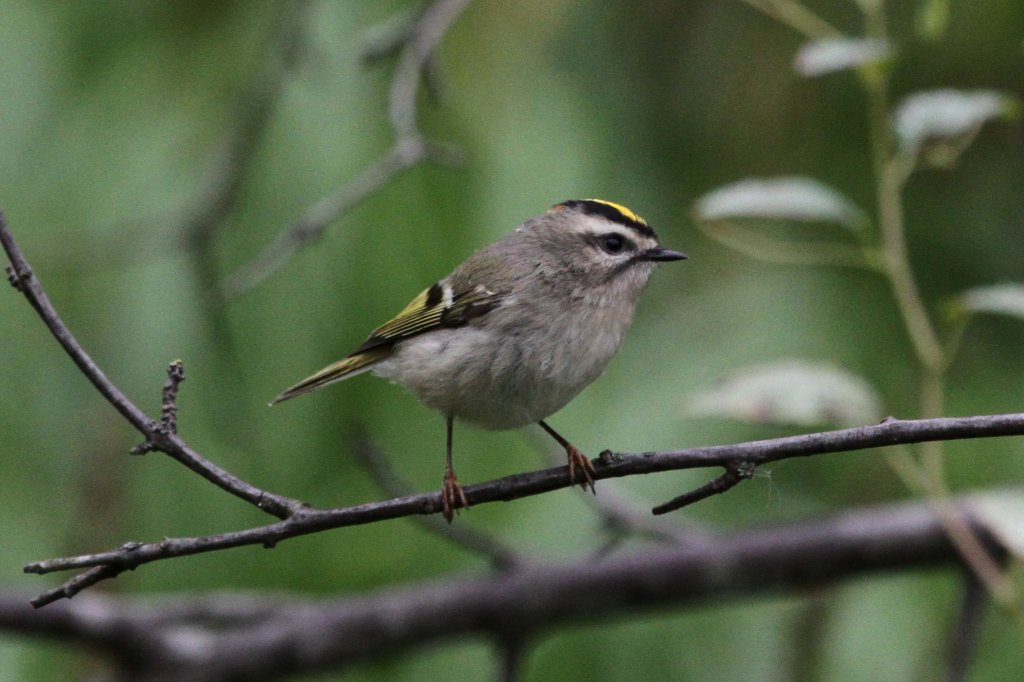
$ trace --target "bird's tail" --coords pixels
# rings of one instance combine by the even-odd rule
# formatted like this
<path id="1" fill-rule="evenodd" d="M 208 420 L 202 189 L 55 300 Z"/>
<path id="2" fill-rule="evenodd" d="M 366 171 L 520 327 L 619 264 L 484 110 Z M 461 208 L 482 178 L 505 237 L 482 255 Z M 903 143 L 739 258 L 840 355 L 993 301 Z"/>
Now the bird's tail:
<path id="1" fill-rule="evenodd" d="M 272 405 L 319 389 L 330 384 L 346 379 L 369 370 L 376 364 L 391 354 L 392 349 L 388 347 L 372 349 L 351 355 L 324 368 L 284 391 L 269 404 Z"/>

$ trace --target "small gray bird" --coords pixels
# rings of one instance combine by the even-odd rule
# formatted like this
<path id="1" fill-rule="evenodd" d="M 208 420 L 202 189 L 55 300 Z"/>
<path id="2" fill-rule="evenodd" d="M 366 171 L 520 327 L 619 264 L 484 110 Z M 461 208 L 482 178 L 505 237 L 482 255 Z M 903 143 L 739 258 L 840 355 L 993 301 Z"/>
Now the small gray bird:
<path id="1" fill-rule="evenodd" d="M 278 395 L 272 405 L 368 371 L 407 387 L 422 403 L 441 412 L 447 419 L 446 463 L 442 489 L 443 514 L 450 524 L 458 506 L 469 507 L 452 465 L 452 431 L 455 418 L 492 430 L 512 429 L 536 422 L 567 451 L 570 481 L 576 482 L 579 468 L 582 488 L 594 487 L 590 460 L 543 420 L 565 405 L 602 373 L 629 328 L 640 296 L 658 262 L 686 259 L 685 254 L 660 247 L 655 232 L 640 216 L 622 205 L 598 199 L 569 200 L 521 224 L 511 234 L 473 254 L 449 275 L 425 290 L 394 318 L 377 329 L 347 357 L 324 368 Z"/>

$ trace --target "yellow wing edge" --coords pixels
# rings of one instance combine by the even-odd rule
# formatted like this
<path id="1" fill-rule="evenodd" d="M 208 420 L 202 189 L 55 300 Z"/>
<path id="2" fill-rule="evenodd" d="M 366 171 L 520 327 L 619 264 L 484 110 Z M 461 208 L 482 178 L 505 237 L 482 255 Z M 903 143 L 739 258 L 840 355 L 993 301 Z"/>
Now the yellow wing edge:
<path id="1" fill-rule="evenodd" d="M 391 348 L 385 347 L 356 353 L 329 365 L 284 391 L 268 404 L 273 405 L 298 396 L 318 390 L 330 384 L 341 381 L 371 369 L 378 362 L 391 354 Z"/>

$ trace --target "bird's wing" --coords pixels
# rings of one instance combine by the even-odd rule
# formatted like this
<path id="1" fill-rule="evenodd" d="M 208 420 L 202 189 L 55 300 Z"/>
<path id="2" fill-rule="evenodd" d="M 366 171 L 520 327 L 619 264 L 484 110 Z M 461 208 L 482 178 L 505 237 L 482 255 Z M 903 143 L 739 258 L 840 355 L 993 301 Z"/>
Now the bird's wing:
<path id="1" fill-rule="evenodd" d="M 390 355 L 396 342 L 436 329 L 458 327 L 486 314 L 501 304 L 503 296 L 479 286 L 470 288 L 439 282 L 419 294 L 394 318 L 378 328 L 350 355 L 322 369 L 281 393 L 271 404 L 280 402 L 307 393 L 366 371 Z"/>
<path id="2" fill-rule="evenodd" d="M 356 375 L 371 369 L 373 365 L 387 357 L 391 352 L 391 348 L 378 348 L 365 352 L 351 355 L 324 368 L 285 390 L 272 401 L 271 405 L 314 391 L 327 385 Z"/>
<path id="3" fill-rule="evenodd" d="M 502 303 L 503 295 L 479 286 L 470 288 L 444 282 L 439 282 L 419 294 L 394 318 L 378 328 L 350 356 L 386 346 L 392 346 L 398 341 L 439 328 L 451 328 L 461 326 L 476 318 L 482 317 Z"/>

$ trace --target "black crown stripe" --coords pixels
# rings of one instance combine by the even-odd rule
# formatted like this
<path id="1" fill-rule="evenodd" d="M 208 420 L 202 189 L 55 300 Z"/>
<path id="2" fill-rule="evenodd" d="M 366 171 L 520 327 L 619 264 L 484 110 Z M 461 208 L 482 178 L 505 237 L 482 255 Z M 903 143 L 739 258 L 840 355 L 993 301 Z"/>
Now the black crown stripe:
<path id="1" fill-rule="evenodd" d="M 581 200 L 569 200 L 556 205 L 555 208 L 575 208 L 586 214 L 600 216 L 610 221 L 630 228 L 647 237 L 656 238 L 655 232 L 644 219 L 626 207 L 616 203 L 599 199 L 585 199 Z"/>

